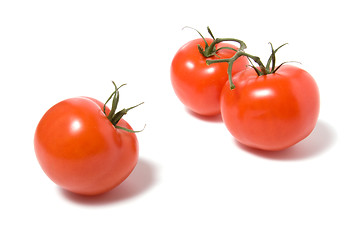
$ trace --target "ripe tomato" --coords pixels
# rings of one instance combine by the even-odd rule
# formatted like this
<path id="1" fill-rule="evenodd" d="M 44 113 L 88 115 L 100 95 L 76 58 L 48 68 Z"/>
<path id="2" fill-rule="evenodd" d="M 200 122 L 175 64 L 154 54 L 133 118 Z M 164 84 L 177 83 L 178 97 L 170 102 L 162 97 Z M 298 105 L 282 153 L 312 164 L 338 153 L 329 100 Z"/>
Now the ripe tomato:
<path id="1" fill-rule="evenodd" d="M 43 170 L 51 180 L 66 190 L 76 193 L 86 195 L 94 195 L 103 193 L 112 189 L 125 180 L 135 167 L 138 157 L 138 143 L 137 138 L 131 127 L 125 120 L 121 119 L 114 125 L 110 122 L 107 116 L 111 110 L 107 106 L 104 113 L 103 108 L 104 104 L 94 98 L 78 97 L 62 101 L 50 108 L 44 115 L 37 126 L 34 139 L 35 152 L 38 160 Z M 114 127 L 116 126 L 128 129 L 128 131 Z"/>
<path id="2" fill-rule="evenodd" d="M 220 49 L 217 53 L 218 56 L 205 57 L 199 52 L 198 45 L 205 49 L 205 40 L 209 46 L 214 40 L 209 38 L 200 38 L 191 41 L 182 46 L 175 55 L 172 61 L 171 68 L 171 80 L 173 88 L 177 96 L 185 106 L 194 112 L 203 115 L 216 115 L 220 113 L 220 95 L 222 88 L 227 80 L 227 63 L 221 63 L 211 66 L 206 65 L 206 60 L 222 58 L 229 58 L 233 56 L 235 52 L 229 49 L 221 49 L 219 48 L 225 47 L 237 49 L 234 45 L 222 42 L 221 42 L 216 45 L 217 49 Z M 247 57 L 241 57 L 234 63 L 232 71 L 234 73 L 244 70 L 248 63 Z"/>
<path id="3" fill-rule="evenodd" d="M 293 145 L 305 138 L 311 133 L 316 124 L 319 112 L 319 92 L 316 83 L 310 74 L 303 70 L 297 67 L 289 65 L 283 65 L 274 73 L 258 76 L 254 69 L 250 68 L 233 76 L 234 89 L 229 88 L 231 83 L 227 82 L 222 91 L 221 96 L 221 108 L 223 120 L 227 128 L 234 137 L 241 143 L 248 146 L 265 150 L 281 150 Z"/>

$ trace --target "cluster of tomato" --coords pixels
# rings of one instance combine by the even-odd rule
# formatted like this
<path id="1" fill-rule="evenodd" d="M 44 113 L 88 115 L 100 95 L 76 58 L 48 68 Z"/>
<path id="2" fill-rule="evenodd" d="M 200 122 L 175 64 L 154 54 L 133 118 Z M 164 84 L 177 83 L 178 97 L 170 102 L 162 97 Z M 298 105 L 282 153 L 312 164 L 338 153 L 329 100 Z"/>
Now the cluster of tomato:
<path id="1" fill-rule="evenodd" d="M 258 57 L 245 52 L 246 44 L 240 40 L 229 38 L 215 38 L 208 27 L 208 31 L 212 38 L 205 38 L 199 33 L 201 38 L 190 41 L 180 48 L 173 59 L 171 67 L 171 77 L 172 85 L 176 94 L 183 104 L 193 112 L 207 116 L 220 114 L 228 130 L 241 144 L 259 149 L 272 151 L 285 149 L 297 143 L 307 137 L 315 127 L 318 117 L 320 104 L 318 87 L 312 76 L 301 68 L 283 63 L 276 67 L 275 54 L 283 45 L 276 49 L 271 45 L 272 52 L 265 66 Z M 239 47 L 227 42 L 240 43 Z"/>
<path id="2" fill-rule="evenodd" d="M 216 115 L 221 113 L 223 121 L 232 135 L 244 145 L 266 150 L 280 150 L 293 145 L 308 136 L 315 126 L 319 111 L 319 93 L 315 81 L 305 70 L 289 65 L 275 65 L 275 54 L 281 46 L 274 50 L 271 44 L 272 53 L 266 65 L 261 62 L 259 58 L 245 52 L 246 44 L 240 40 L 229 38 L 215 38 L 208 27 L 211 38 L 201 38 L 188 42 L 176 53 L 171 66 L 171 79 L 175 92 L 181 101 L 191 110 L 202 115 Z M 116 112 L 119 100 L 119 87 L 114 83 L 115 89 L 105 103 L 89 97 L 78 97 L 65 100 L 55 105 L 46 112 L 36 128 L 34 142 L 36 155 L 42 168 L 49 178 L 66 190 L 83 195 L 94 195 L 106 192 L 114 188 L 127 178 L 137 163 L 139 150 L 136 133 L 122 117 L 131 109 L 139 105 Z M 237 42 L 241 46 L 225 43 L 230 41 Z M 111 110 L 105 105 L 112 99 Z M 260 66 L 255 67 L 251 59 Z"/>

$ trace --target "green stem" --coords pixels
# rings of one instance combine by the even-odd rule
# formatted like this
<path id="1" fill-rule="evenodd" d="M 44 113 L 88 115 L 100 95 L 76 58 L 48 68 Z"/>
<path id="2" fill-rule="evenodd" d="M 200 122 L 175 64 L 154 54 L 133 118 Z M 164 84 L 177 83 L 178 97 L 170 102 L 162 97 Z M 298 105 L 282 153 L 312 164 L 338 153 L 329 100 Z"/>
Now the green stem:
<path id="1" fill-rule="evenodd" d="M 219 63 L 224 62 L 228 63 L 228 67 L 227 71 L 229 79 L 230 87 L 232 89 L 236 88 L 232 80 L 232 70 L 233 64 L 239 57 L 244 56 L 248 58 L 252 68 L 255 70 L 258 76 L 264 75 L 271 74 L 275 73 L 283 64 L 287 63 L 287 62 L 280 64 L 276 69 L 275 66 L 275 62 L 276 60 L 275 55 L 278 50 L 286 44 L 281 45 L 281 46 L 274 50 L 273 46 L 270 42 L 272 52 L 267 62 L 266 66 L 264 65 L 259 57 L 246 53 L 240 49 L 235 53 L 233 57 L 226 59 L 205 60 L 208 65 L 215 63 Z M 259 69 L 254 66 L 251 61 L 252 60 L 258 64 L 259 68 Z"/>
<path id="2" fill-rule="evenodd" d="M 107 117 L 110 121 L 111 121 L 114 115 L 118 105 L 119 99 L 119 91 L 116 91 L 113 98 L 112 105 L 111 109 Z"/>
<path id="3" fill-rule="evenodd" d="M 217 38 L 208 46 L 210 47 L 205 48 L 205 50 L 202 54 L 206 57 L 212 57 L 210 56 L 216 55 L 217 52 L 222 49 L 232 49 L 230 50 L 238 51 L 238 50 L 231 48 L 225 47 L 217 49 L 216 50 L 216 45 L 222 42 L 228 41 L 235 42 L 239 43 L 240 45 L 239 50 L 243 50 L 247 48 L 246 44 L 242 41 L 234 38 Z"/>
<path id="4" fill-rule="evenodd" d="M 142 130 L 135 131 L 127 128 L 126 128 L 118 126 L 115 126 L 115 128 L 119 129 L 124 130 L 131 133 L 136 133 L 141 132 L 145 129 L 146 125 L 145 124 Z"/>
<path id="5" fill-rule="evenodd" d="M 208 26 L 207 28 L 208 32 L 212 38 L 213 40 L 211 44 L 209 45 L 201 33 L 197 30 L 191 27 L 183 27 L 185 28 L 189 28 L 195 30 L 200 35 L 203 40 L 205 45 L 205 49 L 203 49 L 199 44 L 198 46 L 199 52 L 206 58 L 208 58 L 212 56 L 216 56 L 218 51 L 226 48 L 222 48 L 216 49 L 216 45 L 219 43 L 227 41 L 236 42 L 240 44 L 239 50 L 243 50 L 247 48 L 246 44 L 242 41 L 238 39 L 232 38 L 215 38 L 212 32 Z M 225 49 L 230 49 L 236 51 L 238 51 L 236 49 L 228 48 Z"/>
<path id="6" fill-rule="evenodd" d="M 252 55 L 239 50 L 236 53 L 234 56 L 228 59 L 220 59 L 210 60 L 206 60 L 206 63 L 209 65 L 216 63 L 219 63 L 224 62 L 228 63 L 228 67 L 227 71 L 229 79 L 231 89 L 234 89 L 235 87 L 232 80 L 232 70 L 233 64 L 239 57 L 244 56 L 245 56 L 255 61 L 259 66 L 261 70 L 266 72 L 266 68 L 265 67 L 261 61 L 259 57 L 255 56 Z"/>
<path id="7" fill-rule="evenodd" d="M 128 129 L 123 127 L 117 126 L 118 123 L 125 114 L 127 114 L 128 111 L 144 103 L 144 102 L 141 103 L 136 105 L 129 108 L 125 108 L 120 111 L 116 113 L 115 113 L 118 106 L 119 100 L 119 88 L 127 84 L 124 84 L 119 87 L 118 88 L 114 82 L 112 82 L 115 88 L 115 90 L 110 96 L 105 103 L 103 107 L 103 111 L 105 115 L 106 115 L 105 109 L 106 107 L 106 105 L 113 97 L 112 106 L 108 115 L 106 116 L 116 129 L 117 128 L 128 131 L 129 132 L 140 132 L 143 130 L 139 131 L 136 131 Z"/>
<path id="8" fill-rule="evenodd" d="M 125 108 L 115 114 L 111 120 L 112 123 L 115 127 L 118 122 L 119 122 L 122 117 L 128 113 L 128 111 L 144 103 L 144 102 L 141 103 L 136 105 L 132 107 L 128 108 L 125 109 Z"/>
<path id="9" fill-rule="evenodd" d="M 110 96 L 105 103 L 103 107 L 103 111 L 105 115 L 106 114 L 105 109 L 106 104 L 109 102 L 116 92 L 118 90 L 123 86 L 127 84 L 122 84 L 121 86 L 117 87 L 116 86 L 116 85 L 113 80 L 112 82 L 115 87 L 115 90 Z"/>

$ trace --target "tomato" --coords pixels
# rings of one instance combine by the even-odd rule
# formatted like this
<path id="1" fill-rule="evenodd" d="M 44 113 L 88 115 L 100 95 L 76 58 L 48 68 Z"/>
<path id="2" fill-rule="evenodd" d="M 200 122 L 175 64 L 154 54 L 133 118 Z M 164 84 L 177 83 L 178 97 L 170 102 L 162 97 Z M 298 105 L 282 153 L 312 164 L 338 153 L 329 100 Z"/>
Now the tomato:
<path id="1" fill-rule="evenodd" d="M 129 124 L 122 117 L 115 125 L 106 117 L 110 113 L 110 109 L 106 107 L 105 114 L 103 110 L 104 104 L 96 99 L 85 97 L 76 97 L 59 102 L 48 110 L 41 119 L 35 131 L 34 144 L 36 156 L 43 170 L 51 180 L 66 190 L 76 193 L 86 195 L 94 195 L 106 192 L 114 188 L 127 178 L 137 164 L 139 150 L 137 137 Z"/>
<path id="2" fill-rule="evenodd" d="M 304 70 L 291 65 L 283 65 L 274 73 L 259 76 L 254 69 L 250 68 L 233 76 L 234 89 L 230 89 L 230 82 L 226 83 L 221 94 L 221 109 L 223 121 L 230 132 L 239 142 L 247 146 L 265 150 L 280 150 L 292 146 L 306 137 L 311 133 L 315 126 L 318 118 L 320 104 L 319 91 L 316 83 L 312 76 Z"/>
<path id="3" fill-rule="evenodd" d="M 187 43 L 179 49 L 172 60 L 171 69 L 171 82 L 175 93 L 182 103 L 189 109 L 197 114 L 209 116 L 220 114 L 220 94 L 223 87 L 228 78 L 227 75 L 227 63 L 222 63 L 211 66 L 206 65 L 206 59 L 231 58 L 235 52 L 229 49 L 220 49 L 224 47 L 238 49 L 234 45 L 222 42 L 216 44 L 217 50 L 218 48 L 217 55 L 206 57 L 199 52 L 198 45 L 205 49 L 205 39 L 209 46 L 214 40 L 209 38 L 198 38 Z M 232 71 L 234 73 L 244 70 L 247 66 L 248 62 L 246 57 L 241 57 L 234 63 Z"/>

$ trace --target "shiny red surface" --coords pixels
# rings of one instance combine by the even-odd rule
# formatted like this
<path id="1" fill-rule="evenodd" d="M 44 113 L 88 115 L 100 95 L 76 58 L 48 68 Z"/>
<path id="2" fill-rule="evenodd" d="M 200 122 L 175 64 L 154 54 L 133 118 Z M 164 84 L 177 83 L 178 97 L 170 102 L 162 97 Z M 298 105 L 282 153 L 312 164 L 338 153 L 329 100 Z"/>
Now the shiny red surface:
<path id="1" fill-rule="evenodd" d="M 289 65 L 283 65 L 276 73 L 258 77 L 253 69 L 249 69 L 238 74 L 233 77 L 235 89 L 231 90 L 228 82 L 224 87 L 221 96 L 221 108 L 223 121 L 230 132 L 239 142 L 245 145 L 265 150 L 281 150 L 293 145 L 300 141 L 309 135 L 315 127 L 319 113 L 320 101 L 318 88 L 315 81 L 310 74 L 299 68 Z"/>
<path id="2" fill-rule="evenodd" d="M 196 39 L 189 42 L 179 49 L 173 59 L 171 66 L 171 80 L 173 88 L 177 96 L 185 106 L 194 112 L 203 115 L 216 115 L 220 113 L 220 94 L 223 86 L 228 79 L 227 71 L 228 65 L 227 63 L 220 63 L 209 65 L 206 64 L 206 60 L 218 59 L 218 57 L 214 56 L 206 58 L 199 52 L 197 45 L 199 45 L 205 48 L 205 44 L 203 39 Z M 245 57 L 241 57 L 234 63 L 232 72 L 235 73 L 245 69 L 248 61 Z M 226 49 L 218 51 L 217 55 L 221 58 L 230 58 L 236 53 L 231 50 Z M 226 43 L 217 43 L 217 49 L 223 47 L 229 47 L 236 48 L 236 46 Z M 209 45 L 213 39 L 206 39 Z"/>
<path id="3" fill-rule="evenodd" d="M 47 111 L 40 121 L 36 129 L 34 141 L 36 156 L 42 168 L 49 178 L 63 188 L 76 193 L 87 195 L 93 195 L 102 193 L 110 190 L 122 182 L 131 172 L 137 163 L 138 155 L 138 142 L 135 134 L 127 132 L 123 130 L 116 129 L 106 117 L 102 110 L 103 104 L 95 99 L 80 97 L 65 100 L 55 105 Z M 118 125 L 131 129 L 129 124 L 125 120 L 121 119 Z"/>

